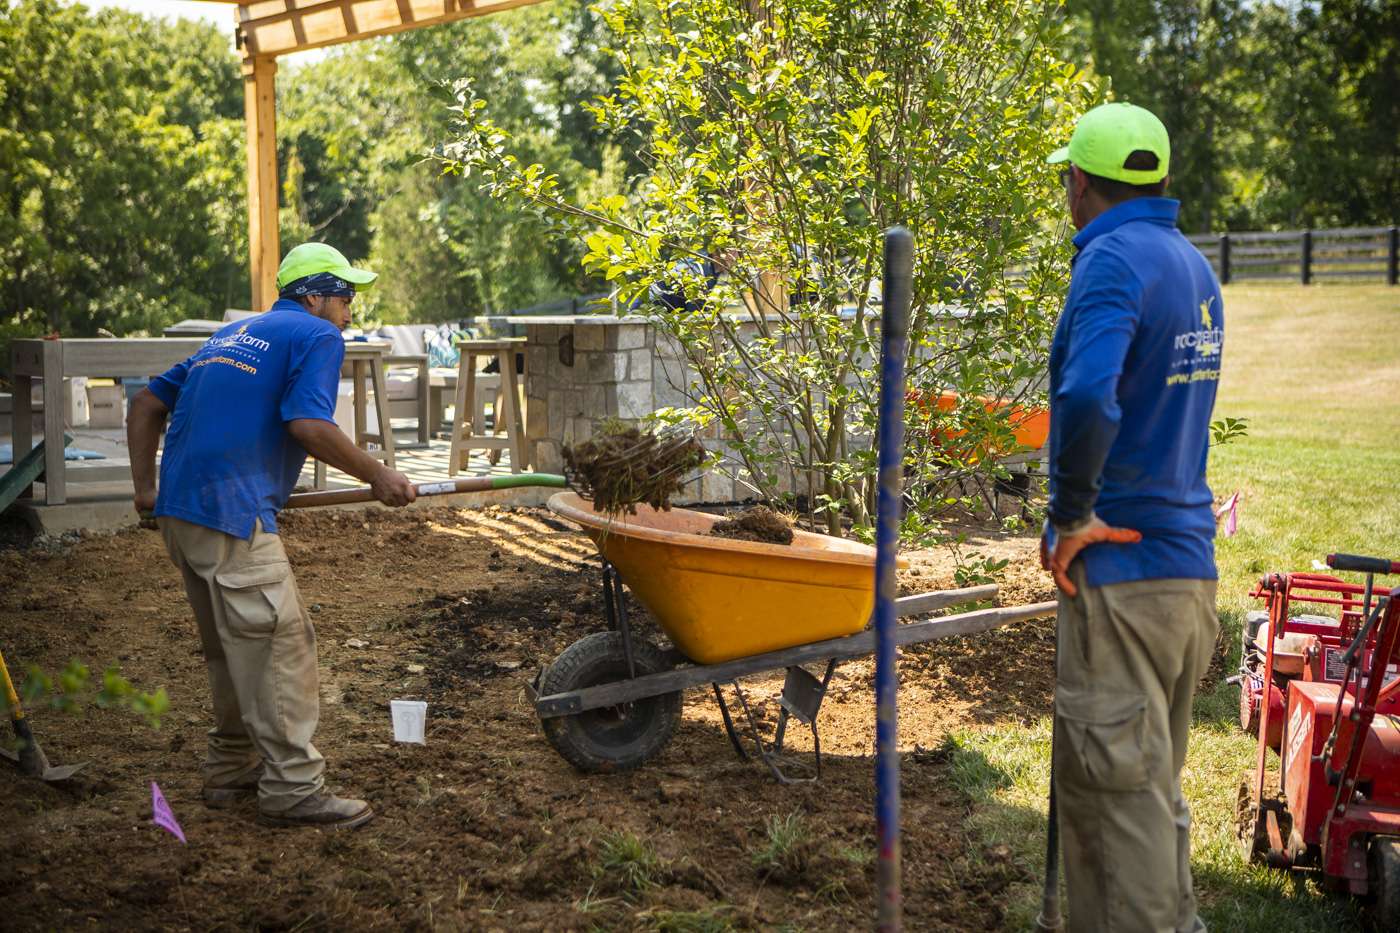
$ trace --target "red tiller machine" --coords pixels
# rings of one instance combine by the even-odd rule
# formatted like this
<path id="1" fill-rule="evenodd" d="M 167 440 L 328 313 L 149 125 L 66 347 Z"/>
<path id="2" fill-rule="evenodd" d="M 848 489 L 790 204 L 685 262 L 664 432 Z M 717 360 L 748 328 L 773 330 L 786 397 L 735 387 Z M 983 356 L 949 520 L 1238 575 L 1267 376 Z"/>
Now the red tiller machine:
<path id="1" fill-rule="evenodd" d="M 1400 588 L 1376 590 L 1374 575 L 1400 574 L 1400 561 L 1336 554 L 1326 559 L 1332 569 L 1366 574 L 1364 585 L 1317 573 L 1268 574 L 1250 594 L 1265 601 L 1266 610 L 1247 613 L 1239 674 L 1241 726 L 1259 738 L 1255 771 L 1240 789 L 1240 830 L 1249 859 L 1281 868 L 1317 870 L 1324 885 L 1371 901 L 1381 929 L 1400 929 L 1400 652 Z"/>

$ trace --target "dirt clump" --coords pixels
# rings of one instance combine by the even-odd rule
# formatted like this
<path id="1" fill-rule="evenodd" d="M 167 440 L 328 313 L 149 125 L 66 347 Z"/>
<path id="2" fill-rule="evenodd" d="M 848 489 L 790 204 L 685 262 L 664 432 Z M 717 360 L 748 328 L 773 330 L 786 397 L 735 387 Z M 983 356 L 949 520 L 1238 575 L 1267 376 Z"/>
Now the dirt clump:
<path id="1" fill-rule="evenodd" d="M 610 420 L 589 440 L 562 448 L 569 482 L 583 498 L 591 500 L 597 509 L 611 515 L 636 512 L 636 504 L 646 504 L 660 510 L 670 510 L 672 497 L 680 492 L 689 473 L 703 463 L 706 455 L 703 446 L 690 434 L 663 436 Z"/>
<path id="2" fill-rule="evenodd" d="M 723 519 L 715 523 L 710 530 L 709 535 L 739 540 L 786 545 L 791 545 L 794 535 L 791 523 L 781 515 L 762 504 L 750 507 L 731 519 Z"/>

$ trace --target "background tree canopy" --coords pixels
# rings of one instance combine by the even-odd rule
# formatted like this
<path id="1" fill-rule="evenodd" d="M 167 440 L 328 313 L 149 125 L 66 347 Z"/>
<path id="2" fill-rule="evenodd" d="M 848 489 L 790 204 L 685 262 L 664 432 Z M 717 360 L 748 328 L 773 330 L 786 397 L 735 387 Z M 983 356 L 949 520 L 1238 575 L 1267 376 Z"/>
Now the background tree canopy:
<path id="1" fill-rule="evenodd" d="M 182 317 L 213 317 L 248 303 L 241 82 L 236 55 L 222 29 L 44 0 L 0 0 L 0 339 L 55 330 L 71 335 L 151 333 Z M 444 178 L 423 156 L 450 133 L 450 82 L 466 75 L 527 160 L 549 165 L 572 200 L 586 202 L 630 190 L 639 173 L 636 138 L 606 138 L 582 107 L 615 83 L 617 65 L 604 49 L 613 40 L 586 0 L 553 2 L 337 48 L 313 65 L 283 65 L 279 75 L 279 169 L 283 187 L 283 245 L 320 237 L 386 273 L 365 312 L 381 320 L 444 320 L 512 309 L 604 287 L 582 270 L 580 246 L 544 236 L 542 219 L 488 198 L 472 179 Z M 1396 223 L 1400 214 L 1400 4 L 1393 0 L 1066 0 L 1066 56 L 1104 81 L 1107 93 L 1157 110 L 1174 136 L 1172 193 L 1183 199 L 1182 226 L 1189 231 Z"/>

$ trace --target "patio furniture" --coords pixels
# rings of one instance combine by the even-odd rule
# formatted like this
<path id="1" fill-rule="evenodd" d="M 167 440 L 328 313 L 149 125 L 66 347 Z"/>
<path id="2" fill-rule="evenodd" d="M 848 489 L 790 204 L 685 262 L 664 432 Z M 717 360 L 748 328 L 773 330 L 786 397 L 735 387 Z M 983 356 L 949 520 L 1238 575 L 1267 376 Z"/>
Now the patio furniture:
<path id="1" fill-rule="evenodd" d="M 457 325 L 407 324 L 385 326 L 371 336 L 391 341 L 393 350 L 386 358 L 390 412 L 392 417 L 417 417 L 419 425 L 419 444 L 426 446 L 430 438 L 438 434 L 446 417 L 446 407 L 456 389 L 456 369 L 452 366 L 434 365 L 429 342 L 434 337 L 447 338 L 444 332 L 465 330 Z"/>
<path id="2" fill-rule="evenodd" d="M 346 341 L 345 362 L 350 369 L 353 395 L 353 442 L 371 456 L 382 461 L 391 468 L 395 468 L 395 450 L 388 406 L 388 394 L 385 377 L 386 351 L 392 346 L 386 341 Z M 326 483 L 326 465 L 318 459 L 314 467 L 314 488 L 323 489 Z M 368 404 L 367 395 L 373 392 L 377 430 L 368 431 Z M 376 444 L 378 449 L 371 449 L 370 444 Z"/>
<path id="3" fill-rule="evenodd" d="M 17 339 L 11 342 L 11 372 L 14 383 L 12 431 L 15 460 L 23 458 L 33 446 L 31 387 L 34 377 L 43 378 L 44 437 L 56 441 L 45 446 L 45 504 L 54 505 L 66 503 L 69 468 L 65 465 L 63 445 L 56 440 L 63 436 L 64 414 L 63 383 L 66 376 L 148 377 L 159 374 L 192 355 L 205 343 L 204 339 L 146 338 L 86 338 L 78 339 Z M 130 478 L 129 463 L 105 462 L 80 468 L 84 481 L 100 482 Z M 20 492 L 20 497 L 32 496 L 32 484 Z"/>
<path id="4" fill-rule="evenodd" d="M 525 345 L 523 337 L 490 340 L 458 340 L 455 345 L 460 353 L 456 382 L 455 413 L 451 435 L 448 474 L 453 477 L 463 468 L 472 450 L 485 449 L 497 453 L 503 449 L 510 451 L 512 473 L 522 473 L 526 467 L 525 435 L 520 396 L 521 381 L 515 366 L 516 352 Z M 484 413 L 478 393 L 484 375 L 477 372 L 479 358 L 495 358 L 499 368 L 492 434 L 485 434 Z"/>
<path id="5" fill-rule="evenodd" d="M 211 336 L 226 325 L 227 321 L 218 321 L 207 319 L 186 319 L 164 328 L 163 333 L 165 337 L 206 337 Z"/>

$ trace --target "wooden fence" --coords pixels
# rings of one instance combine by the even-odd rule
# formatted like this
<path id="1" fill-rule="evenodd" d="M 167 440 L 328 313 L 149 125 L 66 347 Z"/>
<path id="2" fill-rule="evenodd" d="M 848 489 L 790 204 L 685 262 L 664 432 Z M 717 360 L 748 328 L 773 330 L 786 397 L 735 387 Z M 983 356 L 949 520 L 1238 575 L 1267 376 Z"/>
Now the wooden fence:
<path id="1" fill-rule="evenodd" d="M 1389 285 L 1400 284 L 1400 226 L 1269 232 L 1251 232 L 1189 235 L 1188 239 L 1210 260 L 1221 282 L 1273 279 L 1299 281 L 1306 284 L 1322 281 L 1352 279 L 1382 279 Z"/>

